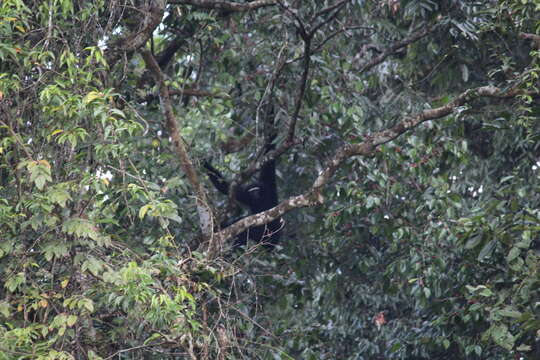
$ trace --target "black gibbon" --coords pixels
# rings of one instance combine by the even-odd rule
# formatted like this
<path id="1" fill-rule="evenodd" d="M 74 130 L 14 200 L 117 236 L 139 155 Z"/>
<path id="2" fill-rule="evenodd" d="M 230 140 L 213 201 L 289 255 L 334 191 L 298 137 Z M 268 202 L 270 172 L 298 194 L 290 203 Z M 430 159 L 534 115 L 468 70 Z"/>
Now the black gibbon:
<path id="1" fill-rule="evenodd" d="M 275 168 L 275 160 L 270 160 L 261 167 L 258 180 L 252 183 L 238 186 L 235 195 L 235 199 L 242 205 L 248 208 L 251 215 L 259 213 L 269 209 L 277 205 L 278 201 Z M 281 217 L 263 225 L 250 227 L 236 237 L 233 248 L 246 245 L 248 240 L 258 243 L 262 243 L 266 246 L 270 248 L 274 247 L 278 242 L 282 226 L 282 219 Z M 204 166 L 208 173 L 209 178 L 218 191 L 226 195 L 229 194 L 230 185 L 218 170 L 213 167 L 210 163 L 205 161 Z M 228 219 L 221 224 L 222 228 L 231 225 L 245 217 Z M 266 153 L 275 146 L 271 144 L 267 146 Z"/>

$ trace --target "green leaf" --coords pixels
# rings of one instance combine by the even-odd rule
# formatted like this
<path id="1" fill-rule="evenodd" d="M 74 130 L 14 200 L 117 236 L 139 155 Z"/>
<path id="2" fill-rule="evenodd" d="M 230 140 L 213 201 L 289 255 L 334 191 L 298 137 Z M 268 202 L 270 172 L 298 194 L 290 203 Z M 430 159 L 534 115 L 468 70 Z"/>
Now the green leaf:
<path id="1" fill-rule="evenodd" d="M 84 271 L 88 270 L 95 276 L 99 276 L 99 275 L 103 270 L 103 262 L 99 260 L 92 256 L 90 256 L 82 263 L 81 268 L 81 270 Z"/>
<path id="2" fill-rule="evenodd" d="M 9 302 L 3 300 L 1 301 L 0 302 L 0 315 L 1 315 L 5 318 L 9 318 L 11 313 L 10 308 L 11 308 Z"/>
<path id="3" fill-rule="evenodd" d="M 513 349 L 515 339 L 509 331 L 507 325 L 501 324 L 494 327 L 491 332 L 491 336 L 495 343 L 509 351 Z"/>
<path id="4" fill-rule="evenodd" d="M 465 245 L 465 248 L 468 249 L 472 249 L 478 246 L 482 243 L 483 238 L 482 235 L 475 235 L 469 239 Z"/>
<path id="5" fill-rule="evenodd" d="M 403 345 L 399 342 L 395 342 L 394 345 L 393 343 L 389 350 L 390 353 L 393 353 L 399 350 L 402 346 Z"/>
<path id="6" fill-rule="evenodd" d="M 82 305 L 88 312 L 93 313 L 94 311 L 94 302 L 90 299 L 86 298 L 86 299 L 81 300 L 80 305 Z"/>
<path id="7" fill-rule="evenodd" d="M 508 256 L 507 257 L 507 262 L 511 262 L 515 259 L 520 255 L 520 249 L 517 247 L 513 247 L 509 252 Z"/>
<path id="8" fill-rule="evenodd" d="M 56 242 L 50 242 L 45 244 L 42 248 L 46 261 L 52 261 L 54 258 L 58 259 L 69 256 L 69 248 L 67 242 L 54 241 Z"/>
<path id="9" fill-rule="evenodd" d="M 446 351 L 449 348 L 451 343 L 450 342 L 448 339 L 444 339 L 443 342 L 443 346 L 445 349 Z"/>
<path id="10" fill-rule="evenodd" d="M 155 340 L 163 338 L 162 337 L 162 335 L 158 333 L 154 333 L 148 337 L 144 342 L 145 346 L 146 345 L 150 343 Z"/>
<path id="11" fill-rule="evenodd" d="M 83 102 L 86 104 L 88 104 L 98 99 L 102 99 L 103 98 L 103 94 L 95 91 L 91 91 L 83 98 Z"/>
<path id="12" fill-rule="evenodd" d="M 25 273 L 20 272 L 14 276 L 9 277 L 6 281 L 5 280 L 4 287 L 9 290 L 7 291 L 14 292 L 20 287 L 20 286 L 24 284 L 26 280 Z"/>
<path id="13" fill-rule="evenodd" d="M 481 261 L 485 259 L 486 258 L 490 257 L 497 243 L 496 239 L 489 241 L 482 249 L 477 257 L 478 261 Z"/>
<path id="14" fill-rule="evenodd" d="M 77 321 L 78 317 L 75 315 L 69 315 L 66 321 L 66 324 L 70 327 L 72 327 Z"/>
<path id="15" fill-rule="evenodd" d="M 51 171 L 51 167 L 49 163 L 45 160 L 40 160 L 38 161 L 27 162 L 27 169 L 30 174 L 30 181 L 34 182 L 34 183 L 39 190 L 42 190 L 47 182 L 52 182 Z"/>
<path id="16" fill-rule="evenodd" d="M 139 213 L 138 214 L 140 220 L 141 218 L 141 221 L 149 210 L 153 209 L 153 205 L 152 204 L 148 204 L 143 206 L 139 209 Z"/>
<path id="17" fill-rule="evenodd" d="M 93 223 L 88 220 L 80 218 L 72 218 L 67 220 L 63 223 L 62 230 L 68 234 L 73 235 L 73 234 L 79 237 L 87 237 L 97 241 L 100 240 L 100 237 L 96 227 Z"/>
<path id="18" fill-rule="evenodd" d="M 485 297 L 489 297 L 494 295 L 494 293 L 487 287 L 483 285 L 479 285 L 475 287 L 468 285 L 466 285 L 466 287 L 469 291 L 470 292 L 476 295 L 479 295 Z"/>
<path id="19" fill-rule="evenodd" d="M 509 307 L 504 309 L 496 311 L 498 314 L 504 317 L 519 318 L 522 316 L 522 313 L 513 309 Z"/>

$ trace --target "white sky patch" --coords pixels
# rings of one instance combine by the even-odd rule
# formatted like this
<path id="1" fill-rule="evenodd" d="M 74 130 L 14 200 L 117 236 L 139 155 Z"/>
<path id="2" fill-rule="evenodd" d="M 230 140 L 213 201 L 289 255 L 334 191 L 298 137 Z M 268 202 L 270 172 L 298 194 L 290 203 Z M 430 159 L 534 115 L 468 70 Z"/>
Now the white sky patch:
<path id="1" fill-rule="evenodd" d="M 473 197 L 476 197 L 483 193 L 483 185 L 479 186 L 481 187 L 475 189 L 474 187 L 470 187 L 468 188 L 469 192 L 471 192 Z"/>
<path id="2" fill-rule="evenodd" d="M 105 51 L 107 48 L 107 40 L 106 38 L 104 39 L 99 40 L 97 44 L 98 48 L 102 51 Z"/>
<path id="3" fill-rule="evenodd" d="M 113 178 L 113 174 L 108 170 L 105 172 L 100 168 L 98 168 L 96 172 L 96 176 L 100 179 L 106 179 L 109 181 Z"/>

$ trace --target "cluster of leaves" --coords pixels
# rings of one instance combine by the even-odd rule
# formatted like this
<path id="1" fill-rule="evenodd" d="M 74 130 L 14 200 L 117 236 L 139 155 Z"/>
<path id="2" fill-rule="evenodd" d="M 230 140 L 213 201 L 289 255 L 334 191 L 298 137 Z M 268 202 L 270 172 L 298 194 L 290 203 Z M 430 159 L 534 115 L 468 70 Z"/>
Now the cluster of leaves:
<path id="1" fill-rule="evenodd" d="M 0 292 L 0 358 L 54 359 L 97 358 L 130 347 L 149 347 L 164 343 L 193 343 L 202 326 L 197 319 L 198 301 L 194 294 L 204 293 L 204 282 L 190 281 L 191 268 L 205 268 L 204 261 L 194 260 L 184 267 L 179 261 L 184 251 L 171 240 L 170 221 L 181 223 L 176 204 L 164 192 L 182 192 L 183 182 L 171 177 L 162 186 L 143 178 L 132 154 L 157 149 L 144 136 L 148 129 L 133 108 L 118 105 L 122 97 L 113 90 L 106 77 L 109 68 L 102 49 L 96 45 L 104 34 L 98 30 L 105 25 L 101 16 L 108 14 L 105 2 L 52 1 L 30 6 L 15 0 L 2 2 L 0 9 L 2 41 L 0 45 L 1 158 L 0 175 L 0 266 L 3 282 Z M 152 172 L 168 159 L 164 155 L 155 165 L 144 170 Z M 147 158 L 145 166 L 156 160 Z"/>

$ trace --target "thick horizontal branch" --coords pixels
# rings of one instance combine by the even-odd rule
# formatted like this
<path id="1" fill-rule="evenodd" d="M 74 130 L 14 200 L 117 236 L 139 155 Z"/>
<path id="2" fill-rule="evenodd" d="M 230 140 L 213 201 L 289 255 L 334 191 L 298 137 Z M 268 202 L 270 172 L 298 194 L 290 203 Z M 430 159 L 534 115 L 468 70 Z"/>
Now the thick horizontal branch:
<path id="1" fill-rule="evenodd" d="M 172 4 L 186 5 L 190 5 L 195 6 L 201 8 L 230 11 L 237 12 L 244 12 L 264 7 L 275 5 L 277 4 L 277 0 L 260 0 L 254 1 L 247 3 L 237 3 L 228 1 L 210 0 L 173 0 L 168 2 Z"/>
<path id="2" fill-rule="evenodd" d="M 470 89 L 457 96 L 454 100 L 443 106 L 437 108 L 425 110 L 415 116 L 409 117 L 392 127 L 364 137 L 365 140 L 357 144 L 349 144 L 338 149 L 323 171 L 318 175 L 311 188 L 303 194 L 291 197 L 283 201 L 275 207 L 263 212 L 246 217 L 241 220 L 222 230 L 216 235 L 223 240 L 236 236 L 249 227 L 263 225 L 282 216 L 286 213 L 294 209 L 318 205 L 323 203 L 322 191 L 345 160 L 353 156 L 370 156 L 375 153 L 377 146 L 390 142 L 406 132 L 429 120 L 441 119 L 450 114 L 460 107 L 473 100 L 482 97 L 506 97 L 509 92 L 515 96 L 520 95 L 520 91 L 512 90 L 505 92 L 494 86 L 485 86 L 474 89 Z"/>
<path id="3" fill-rule="evenodd" d="M 236 236 L 249 227 L 254 226 L 258 226 L 266 224 L 290 211 L 294 209 L 322 204 L 322 199 L 318 199 L 305 194 L 302 195 L 291 197 L 283 201 L 275 207 L 264 212 L 249 216 L 242 219 L 232 225 L 227 227 L 219 232 L 215 236 L 225 240 Z"/>

